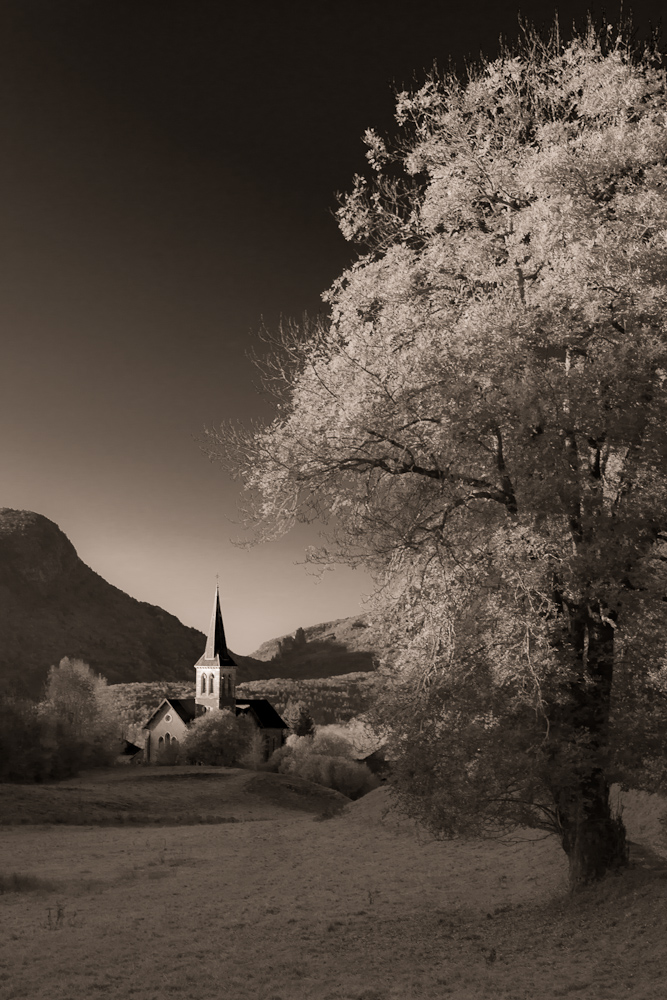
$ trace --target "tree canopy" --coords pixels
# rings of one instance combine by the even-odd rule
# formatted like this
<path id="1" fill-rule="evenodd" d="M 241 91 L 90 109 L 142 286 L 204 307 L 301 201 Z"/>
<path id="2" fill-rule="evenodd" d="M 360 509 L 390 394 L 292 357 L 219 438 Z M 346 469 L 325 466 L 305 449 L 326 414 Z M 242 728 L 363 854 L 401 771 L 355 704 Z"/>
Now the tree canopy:
<path id="1" fill-rule="evenodd" d="M 400 697 L 387 702 L 405 798 L 440 830 L 521 821 L 556 829 L 569 856 L 573 882 L 598 876 L 627 857 L 622 824 L 609 810 L 610 780 L 662 780 L 659 733 L 664 722 L 667 675 L 664 658 L 667 474 L 667 84 L 658 46 L 637 47 L 626 30 L 588 28 L 565 42 L 556 29 L 547 39 L 527 28 L 517 46 L 459 76 L 433 74 L 419 90 L 397 96 L 398 137 L 392 143 L 370 130 L 365 137 L 372 178 L 357 177 L 337 216 L 344 236 L 362 245 L 359 256 L 324 295 L 329 314 L 313 323 L 282 328 L 264 372 L 278 394 L 276 419 L 266 427 L 228 428 L 210 435 L 211 449 L 241 478 L 260 537 L 272 537 L 302 519 L 329 523 L 328 545 L 312 558 L 363 563 L 375 571 L 403 662 L 411 666 Z"/>

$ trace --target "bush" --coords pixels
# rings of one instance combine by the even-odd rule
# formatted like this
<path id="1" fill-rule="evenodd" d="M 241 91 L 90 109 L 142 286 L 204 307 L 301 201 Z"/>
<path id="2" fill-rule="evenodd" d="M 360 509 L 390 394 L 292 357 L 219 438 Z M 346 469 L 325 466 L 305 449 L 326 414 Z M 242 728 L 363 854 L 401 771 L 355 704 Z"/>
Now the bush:
<path id="1" fill-rule="evenodd" d="M 168 745 L 160 748 L 157 755 L 157 764 L 163 766 L 174 766 L 182 762 L 183 758 L 183 749 L 177 742 L 173 742 Z"/>
<path id="2" fill-rule="evenodd" d="M 355 760 L 356 751 L 351 742 L 343 736 L 326 730 L 324 731 L 318 731 L 313 738 L 312 743 L 311 752 L 314 754 L 343 758 L 351 761 Z"/>
<path id="3" fill-rule="evenodd" d="M 313 735 L 315 728 L 314 722 L 305 704 L 299 700 L 295 702 L 290 698 L 284 711 L 282 714 L 289 727 L 291 734 L 299 736 L 306 736 Z"/>
<path id="4" fill-rule="evenodd" d="M 354 750 L 350 742 L 335 734 L 322 734 L 322 736 L 289 737 L 285 745 L 274 752 L 268 764 L 268 769 L 282 773 L 288 773 L 325 786 L 340 792 L 352 799 L 357 799 L 379 786 L 380 782 L 371 772 L 367 765 L 359 763 L 353 759 Z"/>
<path id="5" fill-rule="evenodd" d="M 190 725 L 182 745 L 182 758 L 186 763 L 225 766 L 243 766 L 240 761 L 252 750 L 254 735 L 257 731 L 254 722 L 245 715 L 237 716 L 227 709 L 222 711 L 207 713 L 195 719 Z"/>
<path id="6" fill-rule="evenodd" d="M 250 734 L 250 738 L 246 748 L 239 756 L 239 766 L 254 770 L 261 770 L 265 762 L 265 745 L 263 736 L 259 729 L 254 726 L 254 731 Z"/>
<path id="7" fill-rule="evenodd" d="M 43 713 L 32 703 L 4 697 L 0 702 L 0 781 L 11 782 L 39 782 L 69 777 L 76 774 L 86 753 L 86 746 L 82 741 L 75 739 L 65 725 L 51 715 Z"/>

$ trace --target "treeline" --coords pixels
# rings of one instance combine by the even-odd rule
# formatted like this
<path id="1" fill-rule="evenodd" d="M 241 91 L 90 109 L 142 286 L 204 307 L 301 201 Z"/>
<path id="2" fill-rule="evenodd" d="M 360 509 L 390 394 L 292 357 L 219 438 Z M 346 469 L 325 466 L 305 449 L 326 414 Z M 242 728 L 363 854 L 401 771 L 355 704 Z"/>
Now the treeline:
<path id="1" fill-rule="evenodd" d="M 316 725 L 343 723 L 364 713 L 370 706 L 374 693 L 383 680 L 380 674 L 364 671 L 331 677 L 311 679 L 277 678 L 247 682 L 237 685 L 237 698 L 267 698 L 286 720 L 296 705 L 304 706 Z M 114 685 L 110 687 L 117 709 L 125 721 L 125 735 L 131 742 L 142 743 L 142 726 L 165 697 L 190 698 L 196 696 L 192 682 L 147 682 Z"/>

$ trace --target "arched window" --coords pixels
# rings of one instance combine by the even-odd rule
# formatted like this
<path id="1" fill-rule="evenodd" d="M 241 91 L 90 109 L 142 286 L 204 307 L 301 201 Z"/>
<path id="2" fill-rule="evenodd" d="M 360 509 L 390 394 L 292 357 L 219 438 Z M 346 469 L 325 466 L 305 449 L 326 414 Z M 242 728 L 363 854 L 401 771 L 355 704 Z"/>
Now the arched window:
<path id="1" fill-rule="evenodd" d="M 171 741 L 172 745 L 172 746 L 178 744 L 178 741 L 176 737 L 172 737 Z"/>
<path id="2" fill-rule="evenodd" d="M 165 736 L 165 745 L 169 746 L 168 745 L 170 744 L 171 738 L 169 733 L 166 733 Z"/>
<path id="3" fill-rule="evenodd" d="M 164 744 L 164 738 L 161 736 L 160 735 L 158 742 L 158 746 L 161 748 Z"/>
<path id="4" fill-rule="evenodd" d="M 212 673 L 209 677 L 209 694 L 213 694 L 214 684 L 214 677 Z"/>
<path id="5" fill-rule="evenodd" d="M 201 681 L 201 694 L 206 694 L 206 674 L 202 674 Z"/>

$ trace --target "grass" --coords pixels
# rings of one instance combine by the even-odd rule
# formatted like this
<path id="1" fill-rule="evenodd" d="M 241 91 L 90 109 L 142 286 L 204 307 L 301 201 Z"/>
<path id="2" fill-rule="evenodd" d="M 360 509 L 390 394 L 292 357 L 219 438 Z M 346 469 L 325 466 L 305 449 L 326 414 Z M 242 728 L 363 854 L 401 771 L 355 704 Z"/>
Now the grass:
<path id="1" fill-rule="evenodd" d="M 51 880 L 36 877 L 28 874 L 12 872 L 14 873 L 4 874 L 0 873 L 0 894 L 9 893 L 19 893 L 40 891 L 45 892 L 53 892 L 56 888 L 56 884 Z"/>
<path id="2" fill-rule="evenodd" d="M 312 822 L 326 811 L 314 793 L 271 781 L 281 776 L 251 773 L 249 780 L 260 779 L 252 792 L 239 783 L 234 807 L 240 823 L 213 825 L 97 827 L 20 825 L 0 829 L 0 857 L 12 859 L 0 905 L 0 1000 L 121 1000 L 136 997 L 148 1000 L 180 995 L 196 1000 L 412 1000 L 487 1000 L 554 1000 L 557 996 L 587 1000 L 664 1000 L 667 969 L 667 864 L 646 846 L 632 845 L 632 868 L 574 896 L 567 894 L 565 856 L 551 838 L 532 842 L 437 842 L 404 823 L 381 820 L 387 789 L 379 789 L 324 823 Z M 166 798 L 209 795 L 208 811 L 215 811 L 215 799 L 241 779 L 235 771 L 223 779 L 160 777 L 140 787 L 161 789 Z M 130 786 L 141 779 L 132 776 L 99 782 L 97 795 Z M 264 809 L 264 820 L 242 813 L 242 804 Z M 654 813 L 644 804 L 643 822 Z"/>
<path id="3" fill-rule="evenodd" d="M 0 784 L 0 824 L 9 826 L 38 824 L 55 825 L 135 826 L 140 825 L 177 826 L 236 822 L 241 815 L 245 821 L 273 818 L 278 814 L 290 817 L 295 808 L 319 812 L 348 801 L 344 796 L 301 779 L 244 770 L 203 767 L 179 767 L 149 768 L 129 767 L 89 772 L 77 778 L 47 785 Z"/>

